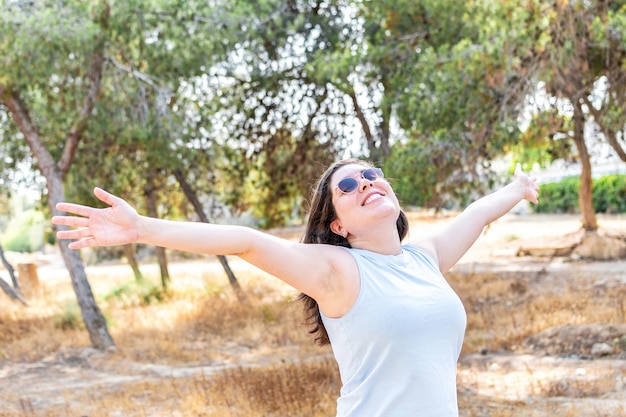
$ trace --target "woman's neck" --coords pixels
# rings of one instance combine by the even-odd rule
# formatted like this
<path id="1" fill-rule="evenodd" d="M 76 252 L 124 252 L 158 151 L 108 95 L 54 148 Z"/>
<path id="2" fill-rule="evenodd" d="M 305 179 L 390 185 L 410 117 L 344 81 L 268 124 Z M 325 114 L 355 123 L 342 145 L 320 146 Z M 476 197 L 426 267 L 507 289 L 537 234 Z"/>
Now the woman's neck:
<path id="1" fill-rule="evenodd" d="M 353 248 L 367 250 L 385 255 L 397 255 L 401 253 L 401 243 L 396 227 L 392 230 L 388 228 L 384 230 L 371 229 L 366 232 L 348 236 L 348 240 Z"/>

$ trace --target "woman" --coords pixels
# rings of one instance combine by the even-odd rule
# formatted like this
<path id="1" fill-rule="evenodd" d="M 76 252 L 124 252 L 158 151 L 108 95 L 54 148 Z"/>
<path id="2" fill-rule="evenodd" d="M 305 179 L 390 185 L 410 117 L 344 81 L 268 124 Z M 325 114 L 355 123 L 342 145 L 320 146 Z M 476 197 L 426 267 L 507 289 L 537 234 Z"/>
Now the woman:
<path id="1" fill-rule="evenodd" d="M 57 209 L 79 216 L 54 216 L 52 223 L 78 228 L 57 232 L 58 239 L 74 239 L 69 248 L 120 245 L 136 242 L 196 253 L 220 255 L 236 255 L 282 280 L 301 292 L 313 321 L 318 343 L 330 343 L 339 366 L 342 386 L 337 405 L 337 417 L 394 417 L 407 416 L 438 417 L 458 415 L 456 393 L 456 364 L 460 353 L 466 322 L 465 312 L 459 299 L 442 276 L 465 254 L 486 225 L 505 214 L 523 199 L 537 203 L 538 185 L 517 167 L 514 181 L 505 187 L 473 203 L 439 232 L 431 236 L 419 236 L 403 245 L 401 241 L 407 234 L 408 222 L 390 185 L 380 170 L 360 160 L 345 160 L 334 164 L 323 174 L 316 187 L 303 243 L 296 243 L 241 226 L 169 221 L 141 216 L 122 199 L 96 187 L 95 196 L 111 207 L 100 209 L 60 202 Z"/>

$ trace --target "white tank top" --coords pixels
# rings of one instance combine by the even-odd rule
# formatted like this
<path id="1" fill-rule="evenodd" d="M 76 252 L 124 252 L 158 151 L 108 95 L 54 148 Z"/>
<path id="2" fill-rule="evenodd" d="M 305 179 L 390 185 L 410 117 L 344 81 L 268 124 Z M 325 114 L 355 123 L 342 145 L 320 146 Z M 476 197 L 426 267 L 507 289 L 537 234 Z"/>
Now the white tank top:
<path id="1" fill-rule="evenodd" d="M 356 303 L 341 319 L 322 316 L 340 372 L 342 386 L 337 405 L 337 417 L 457 417 L 456 375 L 457 361 L 461 350 L 466 323 L 466 315 L 461 301 L 443 277 L 433 259 L 426 252 L 414 246 L 404 245 L 400 255 L 383 255 L 360 249 L 347 249 L 356 260 L 360 273 L 361 287 Z"/>

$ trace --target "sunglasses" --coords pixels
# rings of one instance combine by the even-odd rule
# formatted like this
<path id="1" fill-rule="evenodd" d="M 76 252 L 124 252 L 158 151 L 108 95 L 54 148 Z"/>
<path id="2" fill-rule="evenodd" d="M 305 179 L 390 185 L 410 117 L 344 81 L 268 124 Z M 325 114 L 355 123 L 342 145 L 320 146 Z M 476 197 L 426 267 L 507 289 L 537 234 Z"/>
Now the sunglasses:
<path id="1" fill-rule="evenodd" d="M 353 177 L 346 177 L 338 182 L 337 187 L 342 193 L 347 194 L 351 193 L 357 190 L 359 186 L 359 180 Z M 382 170 L 378 168 L 369 168 L 364 170 L 360 173 L 362 178 L 373 182 L 385 178 Z"/>

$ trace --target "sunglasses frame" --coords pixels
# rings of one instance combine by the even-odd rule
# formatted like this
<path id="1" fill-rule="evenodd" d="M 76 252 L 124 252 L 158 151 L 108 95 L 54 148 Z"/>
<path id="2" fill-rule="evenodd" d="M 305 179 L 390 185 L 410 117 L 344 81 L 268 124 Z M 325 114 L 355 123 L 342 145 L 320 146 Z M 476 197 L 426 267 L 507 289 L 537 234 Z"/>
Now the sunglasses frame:
<path id="1" fill-rule="evenodd" d="M 358 189 L 360 181 L 353 176 L 347 176 L 338 182 L 336 186 L 342 194 L 350 194 L 354 192 Z M 371 182 L 375 182 L 384 179 L 384 175 L 383 171 L 379 168 L 374 167 L 370 167 L 365 169 L 360 172 L 360 177 L 367 180 Z"/>

